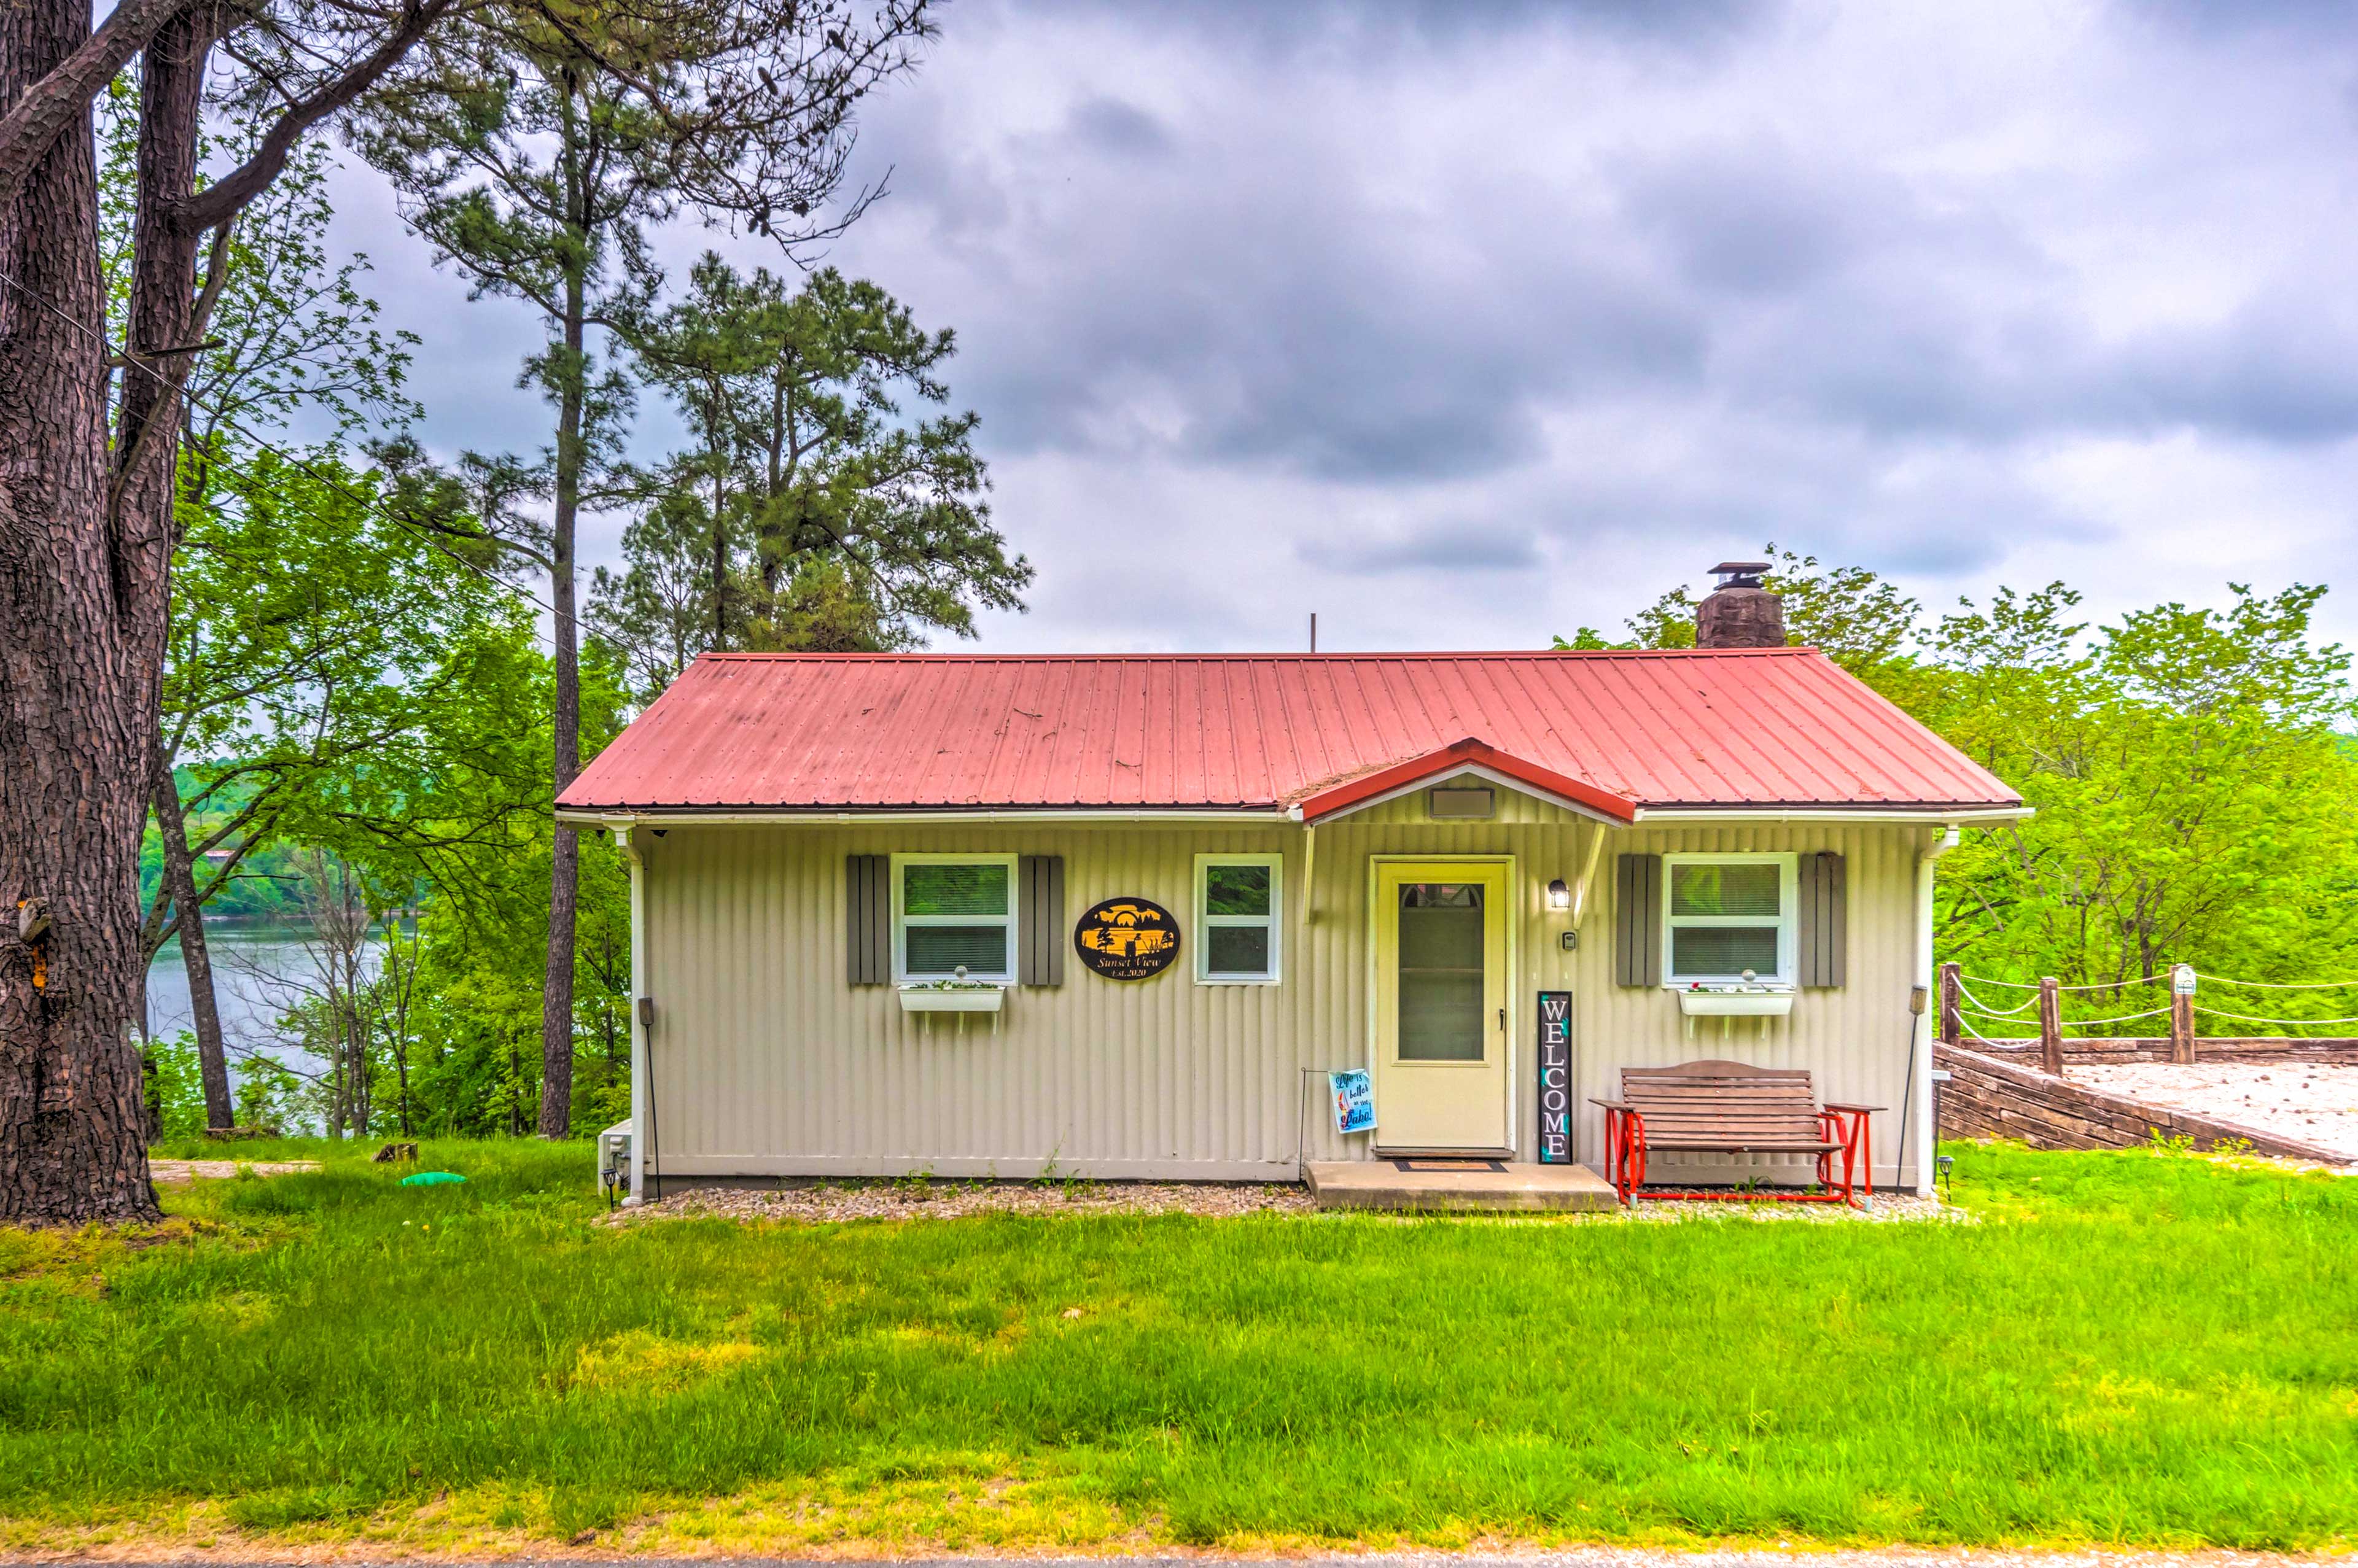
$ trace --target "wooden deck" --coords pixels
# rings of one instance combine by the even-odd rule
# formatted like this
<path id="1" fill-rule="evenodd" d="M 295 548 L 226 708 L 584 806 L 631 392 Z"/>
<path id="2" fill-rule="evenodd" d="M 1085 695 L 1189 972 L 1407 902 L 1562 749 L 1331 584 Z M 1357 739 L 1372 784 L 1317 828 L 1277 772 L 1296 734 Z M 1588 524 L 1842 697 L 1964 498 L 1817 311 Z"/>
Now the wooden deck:
<path id="1" fill-rule="evenodd" d="M 1518 1212 L 1536 1213 L 1609 1210 L 1620 1206 L 1616 1191 L 1595 1173 L 1581 1165 L 1522 1163 L 1476 1159 L 1379 1159 L 1309 1164 L 1308 1184 L 1319 1207 L 1411 1211 L 1433 1213 Z"/>

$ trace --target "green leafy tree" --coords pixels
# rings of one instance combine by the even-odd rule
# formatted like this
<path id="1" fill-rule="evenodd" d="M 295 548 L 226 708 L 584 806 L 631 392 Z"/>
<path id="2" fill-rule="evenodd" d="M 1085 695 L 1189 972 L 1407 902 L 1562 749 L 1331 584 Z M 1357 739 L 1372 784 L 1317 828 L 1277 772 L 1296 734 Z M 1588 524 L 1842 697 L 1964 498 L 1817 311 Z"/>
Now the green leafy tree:
<path id="1" fill-rule="evenodd" d="M 2358 956 L 2349 934 L 2358 909 L 2346 869 L 2358 844 L 2358 768 L 2342 729 L 2352 716 L 2345 650 L 2312 642 L 2309 625 L 2321 589 L 2299 585 L 2265 598 L 2238 584 L 2223 611 L 2170 603 L 2130 613 L 2092 633 L 2071 618 L 2078 597 L 2058 584 L 2029 594 L 2003 593 L 1943 619 L 1934 642 L 1945 676 L 1928 717 L 1953 742 L 2021 790 L 2036 816 L 1974 838 L 1942 866 L 1942 947 L 1986 971 L 2121 988 L 2107 1000 L 2160 1006 L 2148 982 L 2180 961 L 2243 979 L 2315 979 Z"/>
<path id="2" fill-rule="evenodd" d="M 552 662 L 535 646 L 532 623 L 522 619 L 453 646 L 448 656 L 471 698 L 447 713 L 438 730 L 438 762 L 412 802 L 407 832 L 371 836 L 403 855 L 375 875 L 413 868 L 425 889 L 420 914 L 398 960 L 384 971 L 407 993 L 379 997 L 378 1103 L 403 1107 L 410 1126 L 426 1132 L 522 1133 L 535 1130 L 541 1085 L 542 937 L 552 836 L 545 789 Z M 585 1054 L 572 1090 L 576 1115 L 612 1120 L 628 1103 L 629 909 L 627 876 L 611 847 L 594 838 L 583 841 L 573 1005 Z M 623 704 L 619 665 L 595 643 L 583 663 L 585 736 L 597 746 L 620 729 Z M 388 1032 L 399 1028 L 398 1054 Z"/>
<path id="3" fill-rule="evenodd" d="M 210 1126 L 230 1126 L 233 1111 L 210 950 L 200 920 L 189 917 L 250 871 L 246 860 L 294 792 L 366 745 L 339 723 L 359 690 L 382 691 L 382 682 L 337 680 L 328 668 L 359 629 L 416 633 L 427 606 L 404 593 L 408 549 L 388 561 L 383 541 L 357 560 L 335 552 L 353 542 L 349 526 L 285 527 L 288 506 L 328 509 L 348 524 L 355 505 L 337 491 L 352 478 L 332 456 L 322 456 L 325 477 L 254 448 L 252 434 L 307 415 L 346 435 L 365 424 L 396 427 L 417 411 L 403 391 L 414 337 L 380 329 L 376 302 L 361 292 L 365 257 L 330 264 L 323 238 L 330 215 L 326 150 L 314 143 L 295 154 L 283 178 L 215 232 L 202 293 L 211 336 L 191 355 L 183 419 L 160 729 L 150 785 L 157 862 L 140 935 L 143 961 L 178 935 Z M 120 80 L 100 102 L 102 258 L 114 317 L 127 319 L 137 210 L 139 93 Z M 261 533 L 233 514 L 258 481 L 272 526 Z M 254 746 L 254 758 L 194 777 L 185 763 L 216 762 L 223 746 Z M 346 676 L 367 665 L 346 657 L 337 668 Z"/>
<path id="4" fill-rule="evenodd" d="M 2317 640 L 2311 622 L 2324 589 L 2299 584 L 2267 597 L 2234 583 L 2224 610 L 2164 603 L 2095 626 L 2080 613 L 2081 595 L 2059 581 L 2028 592 L 2006 589 L 1927 623 L 1919 602 L 1862 568 L 1832 568 L 1773 546 L 1769 586 L 1781 592 L 1791 640 L 1818 646 L 2020 792 L 2036 814 L 2019 822 L 1973 831 L 1942 864 L 1936 913 L 1938 949 L 1984 973 L 2025 983 L 2042 975 L 2100 989 L 2088 997 L 2110 1017 L 2161 1006 L 2152 983 L 2177 962 L 2242 980 L 2279 981 L 2358 972 L 2358 765 L 2347 650 Z M 1616 644 L 1588 627 L 1557 647 L 1692 646 L 1693 602 L 1683 587 L 1665 594 L 1629 621 L 1630 638 Z M 2274 992 L 2255 1013 L 2313 1017 L 2345 1005 L 2326 993 Z"/>
<path id="5" fill-rule="evenodd" d="M 247 872 L 252 856 L 278 840 L 319 842 L 352 837 L 354 799 L 395 794 L 378 806 L 387 823 L 405 815 L 399 762 L 429 767 L 444 708 L 459 701 L 438 656 L 442 641 L 475 622 L 507 613 L 508 594 L 453 546 L 428 548 L 381 501 L 383 480 L 323 455 L 299 460 L 256 449 L 205 464 L 187 505 L 177 569 L 153 806 L 163 865 L 142 925 L 142 950 L 149 956 L 177 934 L 187 968 L 211 1125 L 228 1126 L 233 1108 L 209 950 L 196 913 Z"/>

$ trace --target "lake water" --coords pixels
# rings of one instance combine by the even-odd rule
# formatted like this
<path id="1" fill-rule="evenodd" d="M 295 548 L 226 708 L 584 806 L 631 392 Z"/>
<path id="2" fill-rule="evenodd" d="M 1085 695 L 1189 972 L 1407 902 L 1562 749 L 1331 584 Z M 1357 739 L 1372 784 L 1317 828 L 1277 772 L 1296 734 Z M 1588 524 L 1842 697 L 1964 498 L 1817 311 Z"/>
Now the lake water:
<path id="1" fill-rule="evenodd" d="M 213 971 L 215 997 L 234 1081 L 237 1061 L 250 1054 L 266 1054 L 299 1070 L 317 1071 L 323 1065 L 282 1038 L 277 1022 L 289 1008 L 318 989 L 319 963 L 306 925 L 231 920 L 207 920 L 205 929 Z M 150 1034 L 163 1039 L 194 1028 L 188 979 L 180 945 L 176 937 L 159 950 L 148 971 L 146 988 L 147 1025 Z M 381 948 L 373 942 L 363 961 L 373 975 Z"/>

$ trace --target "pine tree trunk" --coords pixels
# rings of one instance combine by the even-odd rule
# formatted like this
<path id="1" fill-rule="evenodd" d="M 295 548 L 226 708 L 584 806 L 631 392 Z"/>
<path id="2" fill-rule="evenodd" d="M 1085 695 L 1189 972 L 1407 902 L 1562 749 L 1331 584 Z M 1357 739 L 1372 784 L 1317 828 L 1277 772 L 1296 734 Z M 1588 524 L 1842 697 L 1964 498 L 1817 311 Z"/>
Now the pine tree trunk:
<path id="1" fill-rule="evenodd" d="M 552 589 L 555 691 L 553 771 L 554 794 L 561 795 L 579 770 L 579 688 L 576 612 L 575 546 L 584 450 L 581 435 L 586 389 L 586 283 L 579 264 L 568 275 L 553 498 Z M 574 966 L 579 846 L 575 833 L 558 824 L 553 837 L 550 909 L 544 995 L 542 1083 L 536 1130 L 545 1139 L 569 1135 L 574 1060 Z"/>
<path id="2" fill-rule="evenodd" d="M 162 849 L 163 883 L 178 917 L 177 927 L 189 992 L 208 1128 L 223 1130 L 234 1125 L 229 1074 L 213 977 L 187 838 L 186 818 L 172 770 L 158 750 L 152 804 Z"/>
<path id="3" fill-rule="evenodd" d="M 59 138 L 0 215 L 0 265 L 16 283 L 0 287 L 0 1219 L 70 1224 L 154 1219 L 160 1214 L 146 1171 L 141 1065 L 131 1025 L 142 990 L 138 858 L 157 729 L 168 540 L 138 501 L 152 496 L 159 456 L 168 480 L 171 432 L 129 477 L 144 492 L 111 514 L 94 144 L 86 122 Z M 0 8 L 0 113 L 89 36 L 92 11 L 78 0 L 24 0 Z M 18 939 L 20 902 L 44 900 L 50 926 L 30 943 Z M 143 185 L 163 173 L 143 146 Z"/>

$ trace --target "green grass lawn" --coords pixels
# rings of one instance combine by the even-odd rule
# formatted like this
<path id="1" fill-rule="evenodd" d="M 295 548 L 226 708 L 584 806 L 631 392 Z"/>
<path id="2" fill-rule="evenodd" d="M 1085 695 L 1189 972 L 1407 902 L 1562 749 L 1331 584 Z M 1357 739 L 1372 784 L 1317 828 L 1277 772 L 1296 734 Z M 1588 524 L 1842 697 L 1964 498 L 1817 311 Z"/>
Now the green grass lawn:
<path id="1" fill-rule="evenodd" d="M 451 1549 L 596 1538 L 624 1548 L 789 1550 L 844 1540 L 965 1546 L 1689 1539 L 2346 1546 L 2358 1509 L 2358 1183 L 2160 1153 L 2062 1155 L 1958 1146 L 1955 1186 L 1979 1225 L 1555 1222 L 1406 1222 L 1348 1217 L 984 1218 L 802 1228 L 704 1220 L 603 1228 L 587 1147 L 429 1143 L 427 1162 L 467 1173 L 466 1186 L 402 1190 L 390 1171 L 329 1152 L 323 1173 L 204 1184 L 166 1196 L 176 1220 L 155 1237 L 0 1233 L 0 1547 L 320 1540 Z M 257 1159 L 322 1152 L 294 1142 L 243 1152 Z"/>

